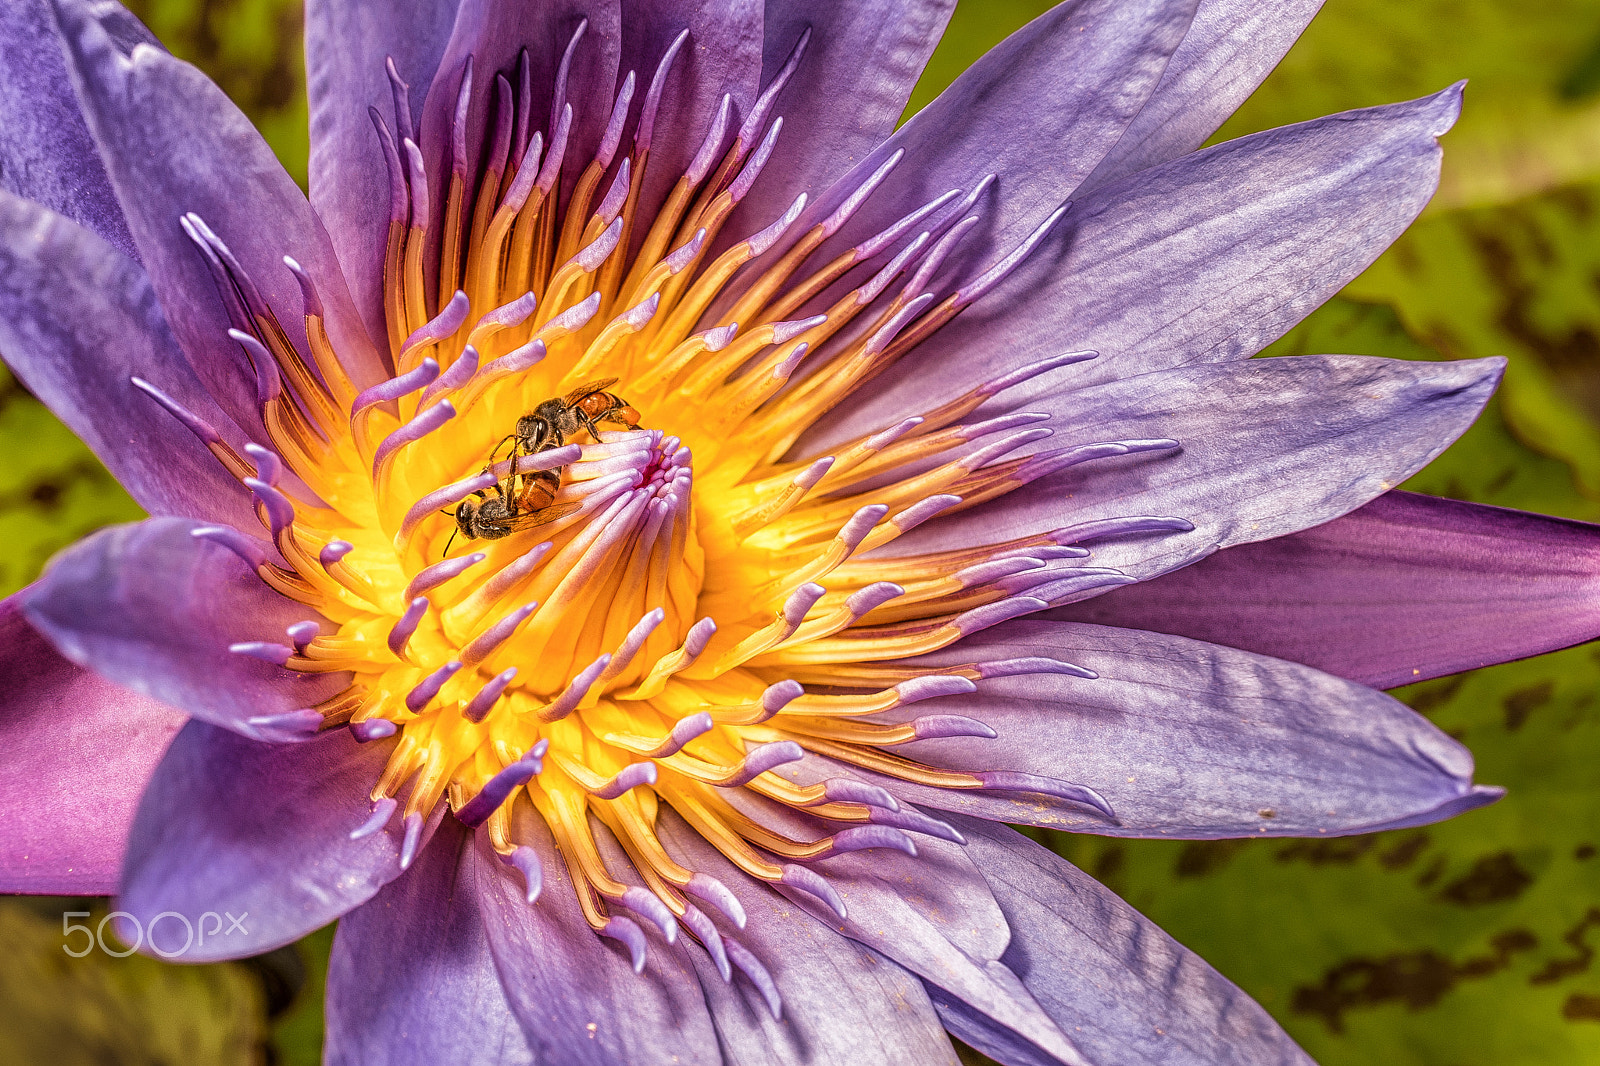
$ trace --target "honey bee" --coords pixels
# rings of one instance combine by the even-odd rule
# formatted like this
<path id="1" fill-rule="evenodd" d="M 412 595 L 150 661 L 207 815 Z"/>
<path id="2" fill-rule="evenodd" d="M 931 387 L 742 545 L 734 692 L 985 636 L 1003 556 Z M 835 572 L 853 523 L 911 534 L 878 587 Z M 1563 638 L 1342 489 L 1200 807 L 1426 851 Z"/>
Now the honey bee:
<path id="1" fill-rule="evenodd" d="M 618 380 L 610 378 L 587 383 L 559 398 L 547 399 L 518 419 L 514 433 L 502 440 L 495 453 L 508 442 L 512 442 L 513 475 L 518 457 L 564 446 L 567 438 L 585 430 L 598 442 L 601 423 L 632 429 L 637 428 L 640 414 L 617 395 L 605 391 Z"/>
<path id="2" fill-rule="evenodd" d="M 482 490 L 458 504 L 455 510 L 443 512 L 454 516 L 456 526 L 443 551 L 447 557 L 456 535 L 471 539 L 498 540 L 520 530 L 552 522 L 577 510 L 579 505 L 575 503 L 553 505 L 554 497 L 560 486 L 559 470 L 547 470 L 512 476 L 491 486 L 494 496 Z"/>
<path id="3" fill-rule="evenodd" d="M 578 509 L 576 504 L 552 506 L 561 481 L 561 468 L 523 473 L 517 468 L 520 458 L 564 446 L 568 438 L 586 429 L 597 442 L 601 423 L 636 429 L 640 414 L 619 397 L 606 390 L 617 381 L 616 377 L 590 382 L 561 397 L 542 401 L 533 411 L 519 418 L 514 432 L 503 439 L 492 452 L 485 472 L 492 468 L 499 451 L 508 443 L 512 443 L 509 470 L 504 481 L 493 484 L 494 497 L 481 490 L 459 504 L 452 513 L 457 527 L 444 548 L 447 556 L 457 534 L 470 539 L 500 539 L 518 530 L 554 521 Z"/>

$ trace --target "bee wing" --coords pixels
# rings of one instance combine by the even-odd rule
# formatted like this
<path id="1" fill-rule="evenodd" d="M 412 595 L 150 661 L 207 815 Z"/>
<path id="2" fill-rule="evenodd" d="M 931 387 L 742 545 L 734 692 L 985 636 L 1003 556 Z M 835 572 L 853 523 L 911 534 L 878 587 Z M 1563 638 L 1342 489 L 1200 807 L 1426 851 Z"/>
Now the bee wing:
<path id="1" fill-rule="evenodd" d="M 584 397 L 593 393 L 603 391 L 616 383 L 620 379 L 613 377 L 589 382 L 570 392 L 563 398 L 563 403 L 568 406 L 572 406 Z"/>
<path id="2" fill-rule="evenodd" d="M 579 503 L 564 503 L 546 507 L 527 516 L 529 525 L 541 525 L 556 521 L 577 511 L 583 506 Z"/>

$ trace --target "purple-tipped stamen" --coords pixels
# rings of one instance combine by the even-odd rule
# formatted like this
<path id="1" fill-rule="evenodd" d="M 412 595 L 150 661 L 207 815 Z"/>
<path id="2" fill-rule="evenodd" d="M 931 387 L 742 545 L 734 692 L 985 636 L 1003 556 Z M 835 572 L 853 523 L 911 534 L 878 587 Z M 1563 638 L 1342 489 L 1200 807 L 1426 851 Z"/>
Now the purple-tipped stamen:
<path id="1" fill-rule="evenodd" d="M 719 973 L 725 983 L 731 982 L 731 968 L 720 933 L 712 919 L 692 904 L 688 904 L 680 920 L 698 938 L 716 966 Z"/>
<path id="2" fill-rule="evenodd" d="M 938 494 L 926 498 L 890 518 L 889 522 L 903 534 L 961 502 L 961 496 L 949 494 Z"/>
<path id="3" fill-rule="evenodd" d="M 641 887 L 631 886 L 624 893 L 619 901 L 621 905 L 632 911 L 655 927 L 669 944 L 676 943 L 678 929 L 676 918 L 666 904 L 653 893 Z"/>
<path id="4" fill-rule="evenodd" d="M 228 335 L 246 351 L 256 376 L 257 403 L 264 405 L 278 398 L 283 393 L 282 380 L 276 359 L 254 335 L 237 329 L 228 329 Z"/>
<path id="5" fill-rule="evenodd" d="M 425 357 L 418 366 L 402 374 L 370 387 L 357 395 L 352 404 L 352 417 L 376 405 L 397 400 L 430 384 L 440 375 L 439 363 L 431 357 Z"/>
<path id="6" fill-rule="evenodd" d="M 192 529 L 190 535 L 195 538 L 212 542 L 230 550 L 244 561 L 253 569 L 258 569 L 268 563 L 270 557 L 266 546 L 260 541 L 229 526 L 204 526 Z"/>
<path id="7" fill-rule="evenodd" d="M 804 892 L 827 906 L 841 922 L 847 920 L 847 910 L 842 899 L 830 883 L 818 873 L 806 867 L 795 864 L 787 864 L 782 867 L 780 882 L 791 888 Z"/>
<path id="8" fill-rule="evenodd" d="M 1185 533 L 1193 531 L 1195 527 L 1188 520 L 1177 517 L 1131 516 L 1095 521 L 1059 529 L 1050 535 L 1056 543 L 1066 545 L 1088 543 L 1099 539 L 1148 533 Z"/>
<path id="9" fill-rule="evenodd" d="M 641 754 L 654 759 L 666 758 L 680 751 L 688 743 L 712 729 L 715 724 L 710 712 L 698 712 L 677 722 L 659 746 Z"/>
<path id="10" fill-rule="evenodd" d="M 428 566 L 418 573 L 405 590 L 404 597 L 408 602 L 451 580 L 484 561 L 487 557 L 484 553 L 478 552 Z"/>
<path id="11" fill-rule="evenodd" d="M 282 492 L 258 478 L 248 477 L 241 480 L 266 511 L 270 530 L 274 537 L 293 524 L 295 517 L 295 509 L 291 501 Z"/>
<path id="12" fill-rule="evenodd" d="M 284 469 L 283 462 L 276 452 L 251 442 L 245 445 L 244 450 L 256 466 L 258 479 L 275 488 L 281 479 Z"/>
<path id="13" fill-rule="evenodd" d="M 982 679 L 986 679 L 1036 673 L 1060 674 L 1091 680 L 1098 679 L 1099 674 L 1086 668 L 1062 661 L 1043 657 L 1019 657 L 978 663 L 976 667 Z"/>
<path id="14" fill-rule="evenodd" d="M 271 738 L 297 741 L 309 739 L 319 733 L 324 721 L 324 715 L 313 707 L 299 710 L 268 715 L 254 716 L 247 719 L 246 724 Z"/>
<path id="15" fill-rule="evenodd" d="M 450 401 L 446 399 L 426 408 L 404 425 L 383 439 L 375 453 L 372 466 L 375 480 L 387 462 L 399 449 L 416 442 L 438 429 L 455 417 L 456 411 Z"/>
<path id="16" fill-rule="evenodd" d="M 898 810 L 887 810 L 876 806 L 869 813 L 870 820 L 876 824 L 886 825 L 941 839 L 964 846 L 967 842 L 963 835 L 949 824 L 911 808 L 902 808 Z"/>
<path id="17" fill-rule="evenodd" d="M 755 744 L 747 747 L 747 755 L 735 770 L 724 779 L 715 783 L 723 787 L 738 787 L 747 784 L 761 774 L 782 765 L 804 759 L 804 750 L 794 741 L 780 741 L 770 743 Z"/>
<path id="18" fill-rule="evenodd" d="M 475 723 L 482 722 L 518 673 L 518 667 L 510 667 L 486 683 L 465 707 L 462 712 L 464 718 Z"/>
<path id="19" fill-rule="evenodd" d="M 456 334 L 465 323 L 470 313 L 470 301 L 466 293 L 458 290 L 440 312 L 414 331 L 406 338 L 401 347 L 401 363 L 405 362 L 408 355 L 421 347 L 437 344 Z"/>
<path id="20" fill-rule="evenodd" d="M 349 730 L 356 741 L 360 743 L 366 743 L 377 740 L 386 739 L 395 735 L 398 730 L 397 724 L 388 719 L 380 718 L 374 718 L 350 723 Z"/>
<path id="21" fill-rule="evenodd" d="M 782 999 L 775 982 L 766 968 L 748 949 L 731 938 L 725 938 L 724 947 L 731 961 L 755 986 L 762 996 L 774 1019 L 782 1020 Z"/>
<path id="22" fill-rule="evenodd" d="M 611 658 L 610 653 L 602 655 L 572 679 L 565 690 L 550 704 L 538 712 L 539 718 L 547 723 L 561 720 L 576 710 L 590 689 L 609 665 Z"/>
<path id="23" fill-rule="evenodd" d="M 631 763 L 602 786 L 589 790 L 591 795 L 604 800 L 615 800 L 634 788 L 644 785 L 654 785 L 658 778 L 657 768 L 655 762 Z"/>
<path id="24" fill-rule="evenodd" d="M 854 803 L 894 811 L 900 810 L 900 804 L 888 791 L 879 786 L 848 778 L 832 778 L 823 782 L 825 795 L 808 806 L 832 802 Z"/>
<path id="25" fill-rule="evenodd" d="M 1111 819 L 1116 818 L 1113 808 L 1100 794 L 1090 787 L 1015 771 L 987 771 L 974 774 L 985 790 L 1023 792 L 1056 797 L 1092 807 Z"/>
<path id="26" fill-rule="evenodd" d="M 598 931 L 599 935 L 614 939 L 625 945 L 629 951 L 633 970 L 637 974 L 641 974 L 647 962 L 647 943 L 642 929 L 630 919 L 620 916 L 610 918 L 602 928 Z"/>
<path id="27" fill-rule="evenodd" d="M 135 376 L 130 378 L 130 382 L 138 389 L 151 397 L 189 429 L 204 443 L 210 445 L 224 443 L 220 433 L 208 422 L 196 415 L 163 391 L 144 379 Z"/>
<path id="28" fill-rule="evenodd" d="M 399 865 L 402 870 L 408 869 L 417 854 L 423 828 L 423 815 L 419 812 L 412 812 L 404 817 L 404 833 L 399 860 Z"/>
<path id="29" fill-rule="evenodd" d="M 321 633 L 321 627 L 318 622 L 309 620 L 294 623 L 286 627 L 286 633 L 290 638 L 296 652 L 303 655 L 307 646 Z"/>
<path id="30" fill-rule="evenodd" d="M 524 877 L 526 902 L 531 905 L 536 902 L 542 889 L 542 864 L 533 848 L 526 846 L 519 846 L 511 854 L 502 856 L 502 861 L 520 871 Z"/>
<path id="31" fill-rule="evenodd" d="M 910 723 L 915 731 L 916 739 L 938 739 L 960 737 L 974 737 L 986 739 L 995 739 L 998 735 L 994 729 L 981 721 L 960 715 L 930 715 L 917 718 Z"/>
<path id="32" fill-rule="evenodd" d="M 468 345 L 457 360 L 424 390 L 419 403 L 425 405 L 444 394 L 455 391 L 465 386 L 476 373 L 479 367 L 479 353 L 475 347 Z"/>
<path id="33" fill-rule="evenodd" d="M 350 832 L 348 837 L 352 840 L 359 840 L 377 833 L 387 825 L 398 806 L 398 801 L 391 797 L 383 797 L 375 802 L 369 818 L 360 826 Z"/>
<path id="34" fill-rule="evenodd" d="M 443 687 L 464 665 L 459 661 L 450 661 L 428 675 L 409 692 L 405 698 L 405 705 L 412 713 L 420 714 L 437 695 Z"/>
<path id="35" fill-rule="evenodd" d="M 430 606 L 426 597 L 418 597 L 412 600 L 404 614 L 389 632 L 386 645 L 397 658 L 405 659 L 407 645 Z"/>
<path id="36" fill-rule="evenodd" d="M 468 644 L 461 654 L 462 660 L 470 665 L 475 665 L 485 659 L 497 648 L 512 636 L 515 632 L 538 608 L 538 602 L 522 605 L 495 623 Z"/>
<path id="37" fill-rule="evenodd" d="M 950 675 L 925 675 L 902 682 L 894 686 L 897 696 L 897 705 L 903 705 L 938 697 L 968 693 L 976 690 L 976 685 L 967 678 Z"/>
<path id="38" fill-rule="evenodd" d="M 709 875 L 695 871 L 682 889 L 728 918 L 737 928 L 744 929 L 747 919 L 746 912 L 737 897 L 723 882 Z"/>
<path id="39" fill-rule="evenodd" d="M 231 653 L 241 655 L 279 666 L 284 666 L 294 654 L 295 648 L 280 643 L 255 641 L 230 644 L 228 649 Z"/>
<path id="40" fill-rule="evenodd" d="M 863 826 L 855 826 L 841 830 L 832 837 L 830 854 L 882 848 L 897 850 L 916 858 L 917 852 L 914 842 L 908 834 L 891 826 L 874 824 Z"/>
<path id="41" fill-rule="evenodd" d="M 1042 599 L 1026 596 L 1018 596 L 977 607 L 958 616 L 949 623 L 959 631 L 963 637 L 1016 617 L 1046 609 L 1050 604 Z"/>
<path id="42" fill-rule="evenodd" d="M 548 740 L 542 740 L 519 760 L 503 768 L 470 800 L 456 812 L 457 819 L 473 829 L 484 823 L 513 793 L 542 771 L 542 757 L 548 749 Z"/>

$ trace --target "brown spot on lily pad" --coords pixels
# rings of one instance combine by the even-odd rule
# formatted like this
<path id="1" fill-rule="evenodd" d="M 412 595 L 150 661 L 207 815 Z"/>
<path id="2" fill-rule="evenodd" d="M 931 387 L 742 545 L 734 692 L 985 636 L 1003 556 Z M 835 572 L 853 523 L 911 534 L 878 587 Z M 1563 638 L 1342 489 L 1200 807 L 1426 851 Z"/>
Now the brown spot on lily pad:
<path id="1" fill-rule="evenodd" d="M 1378 859 L 1380 865 L 1389 870 L 1402 869 L 1414 862 L 1431 841 L 1427 832 L 1417 832 L 1403 838 L 1379 854 Z"/>
<path id="2" fill-rule="evenodd" d="M 1326 865 L 1347 865 L 1353 863 L 1379 843 L 1379 837 L 1369 835 L 1327 839 L 1303 840 L 1287 845 L 1278 851 L 1276 858 L 1278 862 L 1305 861 L 1315 866 Z"/>
<path id="3" fill-rule="evenodd" d="M 1206 876 L 1226 866 L 1245 845 L 1247 841 L 1234 839 L 1233 840 L 1193 841 L 1185 844 L 1180 852 L 1175 865 L 1175 875 L 1181 878 Z"/>
<path id="4" fill-rule="evenodd" d="M 1508 901 L 1517 898 L 1533 883 L 1533 877 L 1520 866 L 1512 852 L 1504 851 L 1479 858 L 1468 873 L 1448 883 L 1440 893 L 1442 899 L 1461 906 L 1475 906 Z"/>
<path id="5" fill-rule="evenodd" d="M 1532 712 L 1550 701 L 1554 691 L 1554 682 L 1547 680 L 1512 692 L 1501 701 L 1505 714 L 1504 722 L 1508 731 L 1517 731 L 1523 726 Z"/>
<path id="6" fill-rule="evenodd" d="M 1572 993 L 1562 1007 L 1562 1017 L 1569 1021 L 1600 1021 L 1600 996 Z"/>
<path id="7" fill-rule="evenodd" d="M 1591 907 L 1577 924 L 1563 935 L 1563 941 L 1574 949 L 1575 955 L 1568 958 L 1551 960 L 1544 969 L 1529 978 L 1531 984 L 1553 983 L 1570 976 L 1587 971 L 1592 964 L 1595 950 L 1587 944 L 1586 937 L 1591 928 L 1600 927 L 1600 909 Z"/>
<path id="8" fill-rule="evenodd" d="M 1326 971 L 1321 985 L 1296 987 L 1291 1003 L 1293 1012 L 1319 1016 L 1335 1034 L 1344 1032 L 1344 1014 L 1351 1009 L 1397 1002 L 1416 1012 L 1436 1005 L 1460 980 L 1484 978 L 1507 967 L 1515 954 L 1537 946 L 1537 936 L 1524 929 L 1509 929 L 1491 939 L 1492 955 L 1469 957 L 1458 964 L 1431 949 L 1376 958 L 1354 958 Z"/>

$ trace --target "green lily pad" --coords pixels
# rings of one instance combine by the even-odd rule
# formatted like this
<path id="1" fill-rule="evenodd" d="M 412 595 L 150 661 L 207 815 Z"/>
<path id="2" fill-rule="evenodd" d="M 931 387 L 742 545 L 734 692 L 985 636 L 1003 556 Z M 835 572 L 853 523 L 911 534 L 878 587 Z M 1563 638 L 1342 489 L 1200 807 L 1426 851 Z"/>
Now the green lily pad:
<path id="1" fill-rule="evenodd" d="M 1507 421 L 1517 435 L 1532 446 L 1571 464 L 1583 493 L 1600 498 L 1600 293 L 1593 284 L 1600 267 L 1600 184 L 1586 184 L 1500 206 L 1446 212 L 1423 219 L 1346 291 L 1346 295 L 1392 302 L 1409 330 L 1449 356 L 1505 355 L 1510 361 L 1501 397 Z"/>
<path id="2" fill-rule="evenodd" d="M 21 387 L 9 371 L 0 366 L 0 454 L 7 456 L 0 468 L 0 589 L 0 595 L 11 593 L 34 579 L 52 554 L 103 525 L 140 519 L 144 513 L 73 433 Z"/>
<path id="3" fill-rule="evenodd" d="M 170 965 L 135 953 L 119 959 L 108 953 L 128 950 L 106 933 L 104 950 L 98 943 L 85 952 L 85 932 L 63 936 L 63 911 L 90 912 L 67 919 L 72 925 L 96 928 L 105 915 L 103 901 L 0 899 L 0 1061 L 21 1066 L 94 1066 L 106 1063 L 183 1063 L 198 1066 L 249 1066 L 264 1061 L 268 1049 L 262 986 L 245 965 L 229 963 L 195 966 Z"/>

